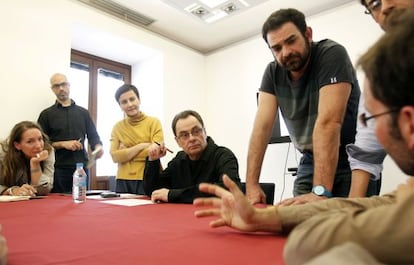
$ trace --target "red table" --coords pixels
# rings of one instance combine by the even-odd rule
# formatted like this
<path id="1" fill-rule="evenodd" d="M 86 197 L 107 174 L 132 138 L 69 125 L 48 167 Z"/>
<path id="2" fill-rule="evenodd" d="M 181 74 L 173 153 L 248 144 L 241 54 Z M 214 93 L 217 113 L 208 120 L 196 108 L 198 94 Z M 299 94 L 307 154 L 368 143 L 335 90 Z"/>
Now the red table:
<path id="1" fill-rule="evenodd" d="M 178 264 L 182 265 L 189 264 L 207 265 L 216 264 L 283 264 L 282 251 L 286 238 L 268 234 L 253 234 L 243 233 L 227 228 L 212 229 L 207 225 L 211 218 L 194 218 L 194 205 L 172 204 L 158 204 L 129 207 L 105 204 L 95 200 L 88 200 L 83 204 L 74 204 L 69 196 L 52 195 L 47 198 L 27 201 L 0 203 L 0 223 L 3 227 L 3 232 L 7 239 L 9 250 L 9 265 L 88 264 L 86 265 L 103 264 Z"/>

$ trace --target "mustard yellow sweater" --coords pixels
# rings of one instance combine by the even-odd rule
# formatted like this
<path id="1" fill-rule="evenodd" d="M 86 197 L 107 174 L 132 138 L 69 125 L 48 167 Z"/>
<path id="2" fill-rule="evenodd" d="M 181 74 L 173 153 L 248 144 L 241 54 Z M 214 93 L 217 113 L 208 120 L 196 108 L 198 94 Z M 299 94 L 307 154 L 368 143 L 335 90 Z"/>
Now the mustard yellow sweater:
<path id="1" fill-rule="evenodd" d="M 111 144 L 110 153 L 114 162 L 119 164 L 118 165 L 117 179 L 130 180 L 142 180 L 145 166 L 145 160 L 147 156 L 147 149 L 143 150 L 130 160 L 128 160 L 126 147 L 127 148 L 134 146 L 140 143 L 144 143 L 163 142 L 163 133 L 160 121 L 156 118 L 148 116 L 141 112 L 139 116 L 132 118 L 128 117 L 120 121 L 114 125 L 111 135 Z"/>

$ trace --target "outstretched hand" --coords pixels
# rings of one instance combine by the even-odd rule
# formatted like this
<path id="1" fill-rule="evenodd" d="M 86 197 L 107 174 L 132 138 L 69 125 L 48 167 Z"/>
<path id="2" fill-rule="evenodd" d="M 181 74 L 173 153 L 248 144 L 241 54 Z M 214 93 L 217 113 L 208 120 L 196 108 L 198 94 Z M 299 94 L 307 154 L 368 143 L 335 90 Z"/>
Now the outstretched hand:
<path id="1" fill-rule="evenodd" d="M 198 198 L 194 200 L 194 205 L 199 206 L 212 206 L 213 208 L 198 210 L 195 212 L 195 216 L 198 217 L 217 216 L 218 218 L 210 222 L 210 227 L 215 227 L 228 226 L 243 231 L 256 231 L 257 224 L 254 221 L 255 214 L 257 209 L 253 207 L 238 187 L 227 175 L 223 175 L 223 179 L 224 185 L 231 191 L 228 191 L 221 187 L 216 185 L 203 183 L 199 185 L 199 190 L 205 193 L 209 193 L 217 196 L 218 198 L 214 197 L 206 198 Z"/>

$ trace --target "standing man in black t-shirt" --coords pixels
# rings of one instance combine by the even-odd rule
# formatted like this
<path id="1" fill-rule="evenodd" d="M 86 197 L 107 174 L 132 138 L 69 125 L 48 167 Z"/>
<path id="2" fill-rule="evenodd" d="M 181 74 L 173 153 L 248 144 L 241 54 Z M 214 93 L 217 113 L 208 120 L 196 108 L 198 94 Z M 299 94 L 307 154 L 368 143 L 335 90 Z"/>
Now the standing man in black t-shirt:
<path id="1" fill-rule="evenodd" d="M 259 94 L 258 108 L 253 129 L 250 140 L 247 163 L 246 183 L 247 195 L 252 203 L 265 202 L 265 194 L 260 188 L 258 181 L 264 156 L 278 108 L 280 108 L 292 141 L 297 149 L 303 154 L 298 169 L 293 192 L 297 197 L 283 201 L 283 205 L 296 204 L 319 200 L 335 196 L 347 197 L 351 181 L 351 173 L 345 149 L 346 144 L 353 142 L 356 128 L 357 109 L 360 91 L 355 72 L 348 55 L 344 47 L 330 40 L 324 40 L 317 42 L 312 41 L 312 29 L 306 25 L 304 14 L 294 9 L 282 9 L 273 13 L 265 22 L 262 29 L 263 38 L 267 43 L 276 61 L 269 63 L 264 73 Z"/>
<path id="2" fill-rule="evenodd" d="M 46 134 L 48 135 L 53 146 L 56 150 L 55 170 L 54 175 L 54 186 L 51 192 L 64 193 L 68 193 L 72 191 L 72 175 L 76 168 L 76 163 L 82 162 L 86 166 L 88 159 L 87 153 L 85 150 L 84 142 L 86 137 L 92 150 L 99 148 L 101 150 L 97 155 L 97 159 L 103 155 L 102 144 L 93 122 L 87 110 L 79 106 L 69 97 L 70 91 L 70 84 L 64 74 L 56 73 L 50 79 L 51 88 L 56 96 L 56 100 L 55 104 L 42 111 L 38 119 L 38 122 Z"/>

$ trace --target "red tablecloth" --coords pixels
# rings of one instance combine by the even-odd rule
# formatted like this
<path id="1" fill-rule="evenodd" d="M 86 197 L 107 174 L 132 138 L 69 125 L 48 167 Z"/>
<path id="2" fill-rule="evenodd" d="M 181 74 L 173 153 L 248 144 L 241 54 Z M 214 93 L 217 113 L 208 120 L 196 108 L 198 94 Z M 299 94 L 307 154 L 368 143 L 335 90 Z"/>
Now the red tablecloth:
<path id="1" fill-rule="evenodd" d="M 207 265 L 216 264 L 283 264 L 282 251 L 286 238 L 267 234 L 253 234 L 241 233 L 228 228 L 211 229 L 208 225 L 210 218 L 194 218 L 194 205 L 172 204 L 159 204 L 129 207 L 105 204 L 95 200 L 88 200 L 83 204 L 74 204 L 69 196 L 52 195 L 47 198 L 27 201 L 0 203 L 0 223 L 3 227 L 3 232 L 7 239 L 9 250 L 9 265 L 86 264 L 90 265 L 99 264 L 178 264 L 182 265 L 189 264 Z"/>

